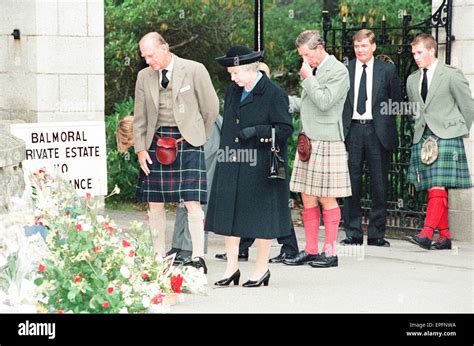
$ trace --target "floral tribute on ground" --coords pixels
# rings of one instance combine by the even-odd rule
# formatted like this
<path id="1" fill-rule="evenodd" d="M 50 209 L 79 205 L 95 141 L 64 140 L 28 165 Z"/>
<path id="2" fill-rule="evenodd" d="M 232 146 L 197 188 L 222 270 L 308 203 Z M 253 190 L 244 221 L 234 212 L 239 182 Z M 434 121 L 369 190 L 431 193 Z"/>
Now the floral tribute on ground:
<path id="1" fill-rule="evenodd" d="M 205 293 L 207 279 L 203 272 L 191 267 L 170 267 L 169 262 L 154 254 L 151 244 L 149 231 L 140 222 L 132 222 L 132 232 L 122 232 L 108 216 L 100 215 L 98 204 L 88 195 L 80 197 L 67 181 L 49 174 L 43 169 L 30 175 L 32 191 L 34 225 L 23 228 L 18 226 L 18 219 L 5 226 L 0 222 L 0 308 L 10 306 L 12 312 L 21 311 L 21 305 L 36 306 L 40 311 L 56 313 L 126 313 L 167 312 L 179 293 Z M 112 194 L 120 192 L 117 187 Z"/>

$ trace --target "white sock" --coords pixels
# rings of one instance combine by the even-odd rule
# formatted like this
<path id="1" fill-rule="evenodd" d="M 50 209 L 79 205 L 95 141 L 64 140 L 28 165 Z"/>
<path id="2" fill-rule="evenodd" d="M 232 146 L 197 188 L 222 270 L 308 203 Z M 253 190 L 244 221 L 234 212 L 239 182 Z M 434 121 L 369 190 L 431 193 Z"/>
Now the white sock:
<path id="1" fill-rule="evenodd" d="M 164 208 L 159 211 L 148 211 L 149 220 L 149 224 L 151 233 L 153 248 L 157 253 L 163 257 L 165 256 L 166 249 L 165 245 L 166 223 L 166 212 Z"/>
<path id="2" fill-rule="evenodd" d="M 191 235 L 192 243 L 192 258 L 199 257 L 204 257 L 204 211 L 200 210 L 191 214 L 188 210 L 188 222 L 189 230 Z"/>

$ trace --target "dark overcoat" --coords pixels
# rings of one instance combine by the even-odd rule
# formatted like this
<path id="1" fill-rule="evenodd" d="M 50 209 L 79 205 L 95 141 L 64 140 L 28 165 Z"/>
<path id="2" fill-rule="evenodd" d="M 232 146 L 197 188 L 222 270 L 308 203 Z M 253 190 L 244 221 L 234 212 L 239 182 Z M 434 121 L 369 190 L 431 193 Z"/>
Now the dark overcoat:
<path id="1" fill-rule="evenodd" d="M 288 149 L 287 142 L 293 130 L 289 107 L 288 96 L 264 75 L 249 94 L 241 103 L 242 88 L 233 83 L 228 87 L 225 98 L 223 125 L 217 163 L 206 218 L 205 229 L 222 235 L 255 238 L 271 239 L 289 235 L 292 227 L 289 203 Z M 276 142 L 280 149 L 280 154 L 285 161 L 287 180 L 269 179 L 271 127 L 275 127 Z M 246 140 L 239 139 L 240 130 L 248 127 L 256 127 L 256 136 Z"/>

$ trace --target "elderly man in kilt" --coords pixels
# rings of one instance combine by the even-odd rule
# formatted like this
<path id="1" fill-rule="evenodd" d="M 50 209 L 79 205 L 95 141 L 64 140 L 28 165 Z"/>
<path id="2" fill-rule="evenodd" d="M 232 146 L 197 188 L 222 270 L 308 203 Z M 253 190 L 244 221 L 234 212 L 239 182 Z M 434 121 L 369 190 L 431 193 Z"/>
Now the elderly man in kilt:
<path id="1" fill-rule="evenodd" d="M 140 51 L 149 66 L 138 73 L 135 92 L 134 125 L 134 144 L 141 170 L 137 188 L 137 199 L 149 203 L 149 220 L 154 250 L 161 255 L 165 256 L 165 238 L 166 218 L 164 202 L 183 202 L 188 211 L 188 221 L 192 242 L 192 257 L 186 264 L 201 268 L 207 273 L 207 269 L 204 259 L 204 214 L 200 203 L 207 203 L 207 186 L 205 160 L 203 145 L 210 136 L 213 125 L 218 115 L 219 101 L 208 72 L 203 65 L 195 61 L 183 59 L 171 53 L 168 44 L 160 34 L 152 32 L 145 35 L 139 42 Z M 171 163 L 156 159 L 157 139 L 164 137 L 171 143 L 170 137 L 179 140 L 176 159 Z"/>
<path id="2" fill-rule="evenodd" d="M 437 60 L 437 43 L 431 35 L 421 34 L 411 43 L 413 56 L 419 69 L 408 77 L 407 84 L 407 94 L 411 102 L 417 102 L 420 106 L 420 113 L 415 116 L 414 136 L 408 178 L 409 182 L 414 185 L 417 191 L 428 190 L 428 204 L 424 226 L 420 233 L 408 238 L 411 242 L 425 249 L 451 249 L 451 239 L 448 218 L 448 197 L 447 188 L 471 188 L 471 183 L 466 155 L 462 137 L 468 136 L 474 115 L 474 104 L 468 82 L 460 70 L 454 67 L 443 64 Z M 431 155 L 427 149 L 428 144 L 435 147 L 435 141 L 438 148 L 438 156 Z M 435 228 L 439 230 L 439 236 L 436 242 L 432 243 Z"/>
<path id="3" fill-rule="evenodd" d="M 300 71 L 303 89 L 301 98 L 295 97 L 290 97 L 290 107 L 300 112 L 302 128 L 311 143 L 311 152 L 308 161 L 302 161 L 298 153 L 296 155 L 290 183 L 290 190 L 301 193 L 304 207 L 303 212 L 303 218 L 306 240 L 305 250 L 299 252 L 294 258 L 282 260 L 285 265 L 301 265 L 307 263 L 313 267 L 319 268 L 334 267 L 338 266 L 338 260 L 336 250 L 337 235 L 341 214 L 336 198 L 351 196 L 351 187 L 344 137 L 342 115 L 345 101 L 349 87 L 349 75 L 345 66 L 334 57 L 325 51 L 324 42 L 317 30 L 309 30 L 301 33 L 296 40 L 296 46 L 299 54 L 304 61 Z M 318 202 L 322 205 L 322 212 L 325 229 L 325 240 L 321 253 L 318 253 L 318 232 L 320 224 L 320 209 Z"/>

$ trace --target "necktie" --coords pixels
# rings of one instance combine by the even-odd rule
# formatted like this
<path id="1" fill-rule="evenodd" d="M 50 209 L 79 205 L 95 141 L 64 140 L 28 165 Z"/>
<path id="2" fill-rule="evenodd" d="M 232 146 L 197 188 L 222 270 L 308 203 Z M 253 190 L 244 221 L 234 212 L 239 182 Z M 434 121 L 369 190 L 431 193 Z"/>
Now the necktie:
<path id="1" fill-rule="evenodd" d="M 367 98 L 366 81 L 367 80 L 366 69 L 367 65 L 363 63 L 362 68 L 363 66 L 363 71 L 361 77 L 359 87 L 357 105 L 357 109 L 356 109 L 359 114 L 362 115 L 366 112 L 366 102 Z"/>
<path id="2" fill-rule="evenodd" d="M 169 82 L 169 80 L 166 75 L 168 71 L 165 69 L 163 70 L 162 71 L 162 77 L 161 84 L 163 88 L 166 88 L 168 86 Z"/>
<path id="3" fill-rule="evenodd" d="M 312 72 L 312 75 L 315 76 L 316 75 L 317 67 L 315 67 Z"/>
<path id="4" fill-rule="evenodd" d="M 421 88 L 421 96 L 424 103 L 426 100 L 426 99 L 428 91 L 427 71 L 429 69 L 425 68 L 423 70 L 423 76 Z"/>

